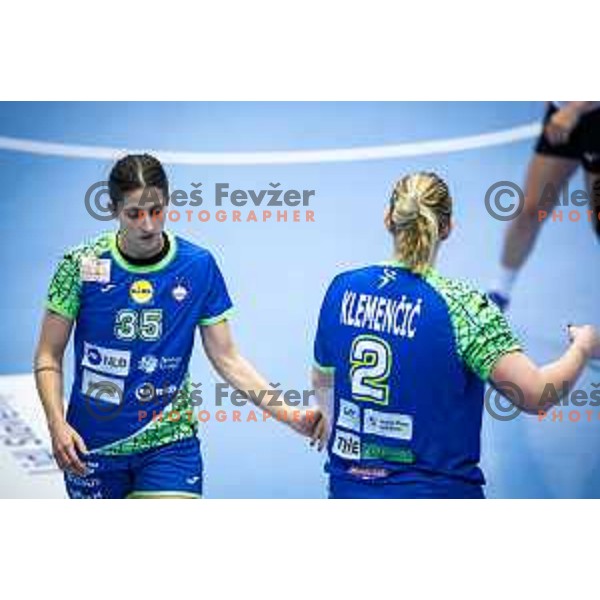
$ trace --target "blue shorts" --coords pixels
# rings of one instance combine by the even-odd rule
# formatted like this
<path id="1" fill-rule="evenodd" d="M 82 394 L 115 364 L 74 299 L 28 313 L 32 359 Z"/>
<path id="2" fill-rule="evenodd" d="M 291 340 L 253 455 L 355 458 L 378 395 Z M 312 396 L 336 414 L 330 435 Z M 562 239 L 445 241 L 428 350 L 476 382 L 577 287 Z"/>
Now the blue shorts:
<path id="1" fill-rule="evenodd" d="M 94 499 L 99 498 L 115 499 L 120 498 L 144 498 L 176 496 L 194 498 L 200 498 L 202 494 L 202 463 L 199 440 L 195 436 L 131 455 L 115 456 L 91 454 L 82 458 L 89 470 L 86 476 L 80 477 L 70 473 L 64 473 L 67 492 L 70 498 Z"/>
<path id="2" fill-rule="evenodd" d="M 426 482 L 411 482 L 401 483 L 354 479 L 330 476 L 329 481 L 329 499 L 423 499 L 427 498 L 466 499 L 481 499 L 485 497 L 481 485 L 466 483 L 457 483 L 441 485 L 436 485 Z"/>

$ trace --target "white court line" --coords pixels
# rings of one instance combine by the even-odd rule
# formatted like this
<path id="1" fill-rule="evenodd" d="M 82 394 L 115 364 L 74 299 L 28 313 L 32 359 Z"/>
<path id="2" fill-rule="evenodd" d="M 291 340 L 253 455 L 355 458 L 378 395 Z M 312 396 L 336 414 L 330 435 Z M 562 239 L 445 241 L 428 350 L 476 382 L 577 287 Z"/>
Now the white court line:
<path id="1" fill-rule="evenodd" d="M 334 149 L 258 152 L 206 152 L 152 151 L 163 163 L 185 165 L 246 165 L 291 164 L 377 160 L 448 153 L 503 145 L 536 137 L 541 132 L 541 123 L 537 122 L 499 131 L 463 137 L 389 145 Z M 56 143 L 0 136 L 0 150 L 6 150 L 40 155 L 91 159 L 112 160 L 129 153 L 143 153 L 149 150 L 128 150 L 110 147 Z"/>

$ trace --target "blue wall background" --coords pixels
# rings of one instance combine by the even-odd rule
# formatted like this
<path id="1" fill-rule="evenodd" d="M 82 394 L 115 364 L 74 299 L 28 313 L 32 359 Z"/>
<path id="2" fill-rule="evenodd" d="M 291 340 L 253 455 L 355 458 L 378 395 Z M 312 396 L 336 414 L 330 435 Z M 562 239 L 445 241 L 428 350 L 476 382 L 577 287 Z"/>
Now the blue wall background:
<path id="1" fill-rule="evenodd" d="M 167 165 L 173 188 L 190 190 L 190 182 L 203 181 L 203 190 L 212 190 L 216 182 L 229 182 L 232 189 L 266 189 L 270 182 L 280 182 L 284 189 L 314 189 L 315 223 L 198 223 L 176 223 L 170 229 L 212 250 L 221 264 L 238 311 L 232 325 L 241 350 L 274 382 L 298 389 L 307 388 L 314 327 L 325 286 L 339 269 L 388 258 L 391 244 L 382 227 L 382 215 L 393 179 L 414 169 L 434 169 L 449 180 L 456 203 L 456 229 L 440 257 L 439 267 L 446 275 L 470 278 L 484 288 L 496 270 L 504 225 L 488 216 L 483 201 L 488 186 L 501 179 L 522 182 L 532 146 L 531 140 L 496 147 L 433 156 L 350 163 L 216 167 Z M 542 103 L 0 103 L 0 135 L 55 142 L 153 150 L 224 152 L 346 148 L 459 137 L 499 130 L 535 121 L 544 112 Z M 0 220 L 4 292 L 0 297 L 0 375 L 29 371 L 47 284 L 63 249 L 104 228 L 86 213 L 83 198 L 89 184 L 106 178 L 112 161 L 41 156 L 0 150 L 0 176 L 3 216 Z M 521 417 L 507 424 L 486 417 L 483 435 L 483 464 L 489 480 L 488 495 L 495 497 L 600 496 L 598 414 L 594 408 L 594 421 L 568 422 L 566 410 L 562 424 Z M 598 322 L 598 244 L 587 222 L 548 224 L 515 292 L 511 319 L 531 355 L 540 362 L 557 356 L 564 344 L 560 327 L 569 322 Z M 278 424 L 211 422 L 202 428 L 208 497 L 325 497 L 325 481 L 321 468 L 323 457 L 309 450 L 303 441 Z M 212 378 L 199 344 L 192 362 L 193 378 L 208 382 Z M 598 373 L 586 372 L 580 384 L 585 389 L 600 378 Z M 212 194 L 205 191 L 206 209 L 213 211 Z M 572 188 L 584 185 L 579 174 Z"/>

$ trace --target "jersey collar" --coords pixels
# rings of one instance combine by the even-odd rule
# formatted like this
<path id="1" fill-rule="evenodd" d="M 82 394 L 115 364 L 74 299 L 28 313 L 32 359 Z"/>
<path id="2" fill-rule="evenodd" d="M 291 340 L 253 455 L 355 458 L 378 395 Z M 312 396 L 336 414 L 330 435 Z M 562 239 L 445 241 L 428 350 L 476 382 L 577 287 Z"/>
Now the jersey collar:
<path id="1" fill-rule="evenodd" d="M 109 244 L 112 257 L 115 262 L 126 271 L 137 273 L 147 273 L 159 271 L 163 269 L 172 261 L 176 254 L 177 248 L 177 244 L 176 237 L 169 231 L 165 231 L 170 244 L 169 251 L 157 264 L 140 266 L 131 264 L 122 256 L 117 247 L 117 232 L 111 232 L 109 239 Z"/>

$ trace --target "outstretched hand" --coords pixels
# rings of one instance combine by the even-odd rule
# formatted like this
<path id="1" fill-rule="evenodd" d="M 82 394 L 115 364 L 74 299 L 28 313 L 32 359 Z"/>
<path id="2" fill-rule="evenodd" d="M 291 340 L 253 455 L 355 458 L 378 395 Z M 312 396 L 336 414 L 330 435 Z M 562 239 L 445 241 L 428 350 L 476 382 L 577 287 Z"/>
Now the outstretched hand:
<path id="1" fill-rule="evenodd" d="M 329 428 L 327 419 L 325 414 L 320 407 L 312 407 L 301 411 L 300 419 L 292 421 L 292 426 L 300 433 L 310 438 L 310 443 L 311 447 L 316 447 L 318 451 L 322 451 L 327 442 Z"/>
<path id="2" fill-rule="evenodd" d="M 580 345 L 586 352 L 590 359 L 600 359 L 600 334 L 594 326 L 590 325 L 577 326 L 573 325 L 568 325 L 568 333 L 571 343 Z"/>
<path id="3" fill-rule="evenodd" d="M 329 432 L 329 425 L 328 420 L 324 412 L 320 408 L 318 412 L 319 417 L 314 426 L 311 436 L 310 446 L 315 448 L 315 444 L 318 452 L 321 452 L 327 444 Z"/>

